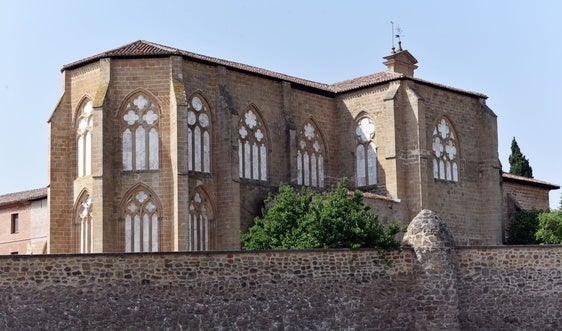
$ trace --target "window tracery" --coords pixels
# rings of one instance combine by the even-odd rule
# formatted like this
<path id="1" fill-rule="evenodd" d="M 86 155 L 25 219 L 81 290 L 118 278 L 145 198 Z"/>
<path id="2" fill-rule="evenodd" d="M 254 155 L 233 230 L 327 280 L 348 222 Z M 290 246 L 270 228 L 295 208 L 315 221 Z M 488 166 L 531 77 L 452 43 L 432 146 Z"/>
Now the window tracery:
<path id="1" fill-rule="evenodd" d="M 435 179 L 440 179 L 449 181 L 458 182 L 458 151 L 457 147 L 456 136 L 449 121 L 444 118 L 442 118 L 435 127 L 433 133 L 432 147 L 434 156 L 433 161 L 433 173 Z"/>
<path id="2" fill-rule="evenodd" d="M 187 115 L 188 127 L 188 170 L 207 173 L 210 173 L 210 161 L 211 145 L 210 136 L 211 124 L 210 109 L 207 103 L 203 97 L 199 95 L 194 95 L 188 103 L 188 111 Z"/>
<path id="3" fill-rule="evenodd" d="M 324 143 L 320 135 L 318 130 L 312 121 L 307 121 L 300 130 L 297 141 L 297 158 L 298 184 L 300 185 L 323 188 L 324 186 Z"/>
<path id="4" fill-rule="evenodd" d="M 265 127 L 257 109 L 250 107 L 243 115 L 240 120 L 238 128 L 239 138 L 238 140 L 239 144 L 238 148 L 239 158 L 239 177 L 244 178 L 265 181 L 267 180 L 267 158 L 268 140 Z"/>
<path id="5" fill-rule="evenodd" d="M 75 227 L 75 236 L 77 239 L 77 247 L 80 253 L 92 253 L 93 251 L 92 242 L 93 244 L 93 235 L 92 231 L 93 227 L 92 206 L 92 201 L 90 195 L 85 191 L 80 197 L 76 205 L 74 225 Z"/>
<path id="6" fill-rule="evenodd" d="M 155 170 L 159 169 L 159 135 L 158 131 L 159 119 L 159 113 L 157 103 L 152 100 L 146 95 L 142 93 L 138 93 L 127 102 L 125 108 L 122 113 L 122 122 L 123 126 L 122 137 L 122 148 L 123 170 Z"/>
<path id="7" fill-rule="evenodd" d="M 357 123 L 355 132 L 356 138 L 356 183 L 358 187 L 377 184 L 377 161 L 376 148 L 374 142 L 375 130 L 375 126 L 368 117 L 362 117 Z"/>
<path id="8" fill-rule="evenodd" d="M 145 189 L 141 187 L 137 189 L 127 197 L 124 207 L 124 230 L 125 252 L 157 252 L 159 248 L 160 212 L 158 205 L 157 199 Z"/>
<path id="9" fill-rule="evenodd" d="M 203 190 L 197 187 L 190 201 L 188 219 L 188 251 L 200 251 L 212 249 L 212 236 L 214 232 L 214 220 L 212 207 L 208 197 Z"/>
<path id="10" fill-rule="evenodd" d="M 92 140 L 93 118 L 92 114 L 93 112 L 92 102 L 88 99 L 81 107 L 76 121 L 77 147 L 78 168 L 77 171 L 79 177 L 91 175 L 91 152 Z"/>

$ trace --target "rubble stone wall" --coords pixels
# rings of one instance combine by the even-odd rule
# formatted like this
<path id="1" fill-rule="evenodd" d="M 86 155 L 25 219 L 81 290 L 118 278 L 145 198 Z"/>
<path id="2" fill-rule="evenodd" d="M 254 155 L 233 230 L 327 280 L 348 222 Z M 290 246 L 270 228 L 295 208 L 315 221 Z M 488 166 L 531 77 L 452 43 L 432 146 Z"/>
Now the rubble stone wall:
<path id="1" fill-rule="evenodd" d="M 414 260 L 413 251 L 394 252 L 381 255 L 375 250 L 316 250 L 310 251 L 122 254 L 6 256 L 0 258 L 0 330 L 48 329 L 53 330 L 116 329 L 123 330 L 155 329 L 160 330 L 249 330 L 307 329 L 311 330 L 364 329 L 395 330 L 413 329 L 416 281 L 413 269 Z"/>
<path id="2" fill-rule="evenodd" d="M 160 330 L 203 329 L 245 330 L 249 329 L 370 330 L 427 330 L 430 325 L 434 326 L 440 310 L 434 300 L 449 292 L 458 296 L 458 326 L 453 324 L 452 330 L 556 330 L 562 329 L 562 246 L 503 247 L 455 248 L 451 256 L 455 264 L 456 285 L 448 278 L 441 285 L 436 268 L 425 268 L 410 248 L 381 255 L 375 250 L 323 250 L 301 251 L 66 255 L 0 256 L 0 330 L 48 329 L 53 330 L 116 329 L 156 329 Z M 448 300 L 446 309 L 450 314 L 454 300 Z M 448 292 L 451 287 L 457 291 Z"/>
<path id="3" fill-rule="evenodd" d="M 457 269 L 457 292 L 459 296 L 459 320 L 463 330 L 562 330 L 562 246 L 499 246 L 497 247 L 456 248 L 455 261 Z"/>
<path id="4" fill-rule="evenodd" d="M 457 247 L 445 221 L 430 210 L 422 210 L 411 222 L 403 239 L 404 250 L 383 253 L 376 250 L 319 250 L 185 253 L 181 252 L 155 253 L 16 256 L 0 256 L 0 330 L 25 330 L 29 329 L 68 330 L 103 329 L 136 330 L 152 329 L 165 330 L 388 330 L 562 330 L 562 246 L 531 246 Z"/>

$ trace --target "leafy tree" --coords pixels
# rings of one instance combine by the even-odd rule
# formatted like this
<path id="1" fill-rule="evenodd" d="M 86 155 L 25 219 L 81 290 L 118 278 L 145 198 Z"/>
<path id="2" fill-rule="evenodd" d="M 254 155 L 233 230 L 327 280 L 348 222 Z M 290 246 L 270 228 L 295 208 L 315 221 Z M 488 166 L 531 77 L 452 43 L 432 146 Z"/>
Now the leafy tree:
<path id="1" fill-rule="evenodd" d="M 510 168 L 509 173 L 515 175 L 522 176 L 530 178 L 533 178 L 532 169 L 527 158 L 522 154 L 520 149 L 516 141 L 515 136 L 512 141 L 511 148 L 511 154 L 509 157 Z"/>
<path id="2" fill-rule="evenodd" d="M 308 188 L 303 188 L 299 194 L 290 186 L 282 186 L 277 195 L 270 194 L 265 202 L 268 207 L 262 212 L 263 216 L 255 218 L 255 223 L 247 232 L 242 234 L 242 244 L 245 249 L 293 249 L 316 248 L 352 248 L 375 247 L 383 249 L 398 249 L 401 245 L 393 237 L 403 229 L 396 223 L 385 225 L 381 223 L 376 215 L 369 213 L 369 207 L 364 205 L 361 192 L 357 191 L 349 195 L 346 186 L 346 179 L 333 190 L 322 194 L 315 194 Z"/>
<path id="3" fill-rule="evenodd" d="M 536 240 L 541 243 L 548 244 L 562 244 L 562 210 L 556 210 L 554 211 L 542 213 L 538 215 L 538 226 L 535 235 Z"/>
<path id="4" fill-rule="evenodd" d="M 508 233 L 507 244 L 514 245 L 526 245 L 537 244 L 539 243 L 535 237 L 538 225 L 538 217 L 541 212 L 538 210 L 523 210 L 516 213 L 514 220 L 509 228 Z"/>
<path id="5" fill-rule="evenodd" d="M 297 193 L 291 186 L 281 186 L 277 195 L 270 194 L 265 201 L 267 208 L 263 218 L 256 217 L 254 225 L 246 233 L 242 233 L 242 242 L 245 249 L 269 249 L 314 247 L 318 245 L 314 240 L 313 235 L 306 235 L 311 233 L 310 211 L 313 198 L 313 192 L 308 188 L 303 188 L 301 192 Z"/>

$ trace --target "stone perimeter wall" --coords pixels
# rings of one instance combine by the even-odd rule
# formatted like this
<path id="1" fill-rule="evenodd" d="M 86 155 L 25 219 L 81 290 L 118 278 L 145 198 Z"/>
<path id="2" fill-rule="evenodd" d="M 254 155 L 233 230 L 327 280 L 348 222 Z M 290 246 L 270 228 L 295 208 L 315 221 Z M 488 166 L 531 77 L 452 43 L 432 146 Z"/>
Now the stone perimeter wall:
<path id="1" fill-rule="evenodd" d="M 120 254 L 60 255 L 0 257 L 0 330 L 46 329 L 51 330 L 76 330 L 99 329 L 126 330 L 152 329 L 161 330 L 298 330 L 373 329 L 396 330 L 413 328 L 415 288 L 413 252 L 408 250 L 381 255 L 376 251 L 323 250 L 305 251 Z"/>
<path id="2" fill-rule="evenodd" d="M 48 329 L 53 330 L 122 329 L 199 330 L 430 330 L 439 325 L 442 297 L 459 295 L 452 302 L 458 302 L 458 323 L 443 329 L 460 330 L 558 330 L 562 328 L 562 246 L 531 246 L 527 247 L 495 247 L 455 248 L 449 254 L 453 260 L 455 279 L 445 278 L 441 282 L 434 264 L 406 247 L 403 251 L 380 254 L 373 250 L 318 250 L 294 251 L 69 255 L 1 256 L 0 261 L 0 330 Z"/>
<path id="3" fill-rule="evenodd" d="M 459 298 L 460 325 L 466 330 L 562 330 L 562 246 L 555 245 L 551 246 L 512 246 L 461 248 L 456 248 L 457 286 Z"/>

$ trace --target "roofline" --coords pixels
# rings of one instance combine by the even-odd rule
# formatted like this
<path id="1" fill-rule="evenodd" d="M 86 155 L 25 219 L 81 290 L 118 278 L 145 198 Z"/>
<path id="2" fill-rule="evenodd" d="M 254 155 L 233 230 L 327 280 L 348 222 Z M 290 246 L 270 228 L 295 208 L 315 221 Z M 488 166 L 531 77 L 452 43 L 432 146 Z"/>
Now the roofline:
<path id="1" fill-rule="evenodd" d="M 2 202 L 1 201 L 0 206 L 4 206 L 21 203 L 22 202 L 30 202 L 47 198 L 48 196 L 48 188 L 46 187 L 31 190 L 16 192 L 0 195 L 0 201 L 5 198 L 13 195 L 15 197 Z"/>
<path id="2" fill-rule="evenodd" d="M 484 94 L 477 92 L 470 91 L 457 88 L 442 84 L 429 81 L 414 77 L 410 77 L 406 76 L 401 79 L 406 79 L 419 83 L 419 84 L 438 88 L 450 91 L 456 93 L 468 96 L 476 97 L 484 99 L 488 99 L 488 96 Z"/>
<path id="3" fill-rule="evenodd" d="M 179 52 L 172 54 L 133 55 L 106 55 L 106 52 L 88 58 L 65 65 L 61 68 L 61 72 L 67 70 L 71 70 L 94 63 L 102 59 L 108 58 L 113 59 L 131 59 L 154 58 L 168 58 L 172 56 L 180 56 L 184 59 L 203 64 L 215 66 L 224 66 L 230 70 L 255 76 L 270 79 L 281 82 L 286 81 L 296 88 L 305 91 L 311 91 L 324 96 L 335 98 L 336 93 L 331 89 L 330 85 L 283 74 L 260 68 L 240 63 L 217 59 L 205 59 Z M 263 73 L 257 72 L 239 67 L 253 68 L 264 71 Z M 316 87 L 312 85 L 324 85 L 326 88 Z M 298 81 L 305 81 L 311 83 L 309 84 Z M 224 62 L 231 62 L 231 65 Z"/>
<path id="4" fill-rule="evenodd" d="M 231 70 L 238 72 L 269 79 L 280 82 L 284 81 L 288 82 L 297 89 L 309 92 L 313 92 L 324 96 L 333 98 L 339 95 L 381 85 L 390 82 L 400 80 L 409 80 L 423 85 L 446 90 L 464 95 L 486 99 L 489 98 L 485 95 L 480 93 L 460 89 L 441 84 L 436 83 L 413 77 L 409 77 L 404 75 L 345 89 L 338 89 L 337 83 L 329 84 L 312 81 L 237 62 L 225 60 L 195 53 L 143 40 L 138 41 L 160 49 L 166 53 L 156 54 L 133 54 L 123 55 L 111 53 L 136 42 L 129 44 L 79 60 L 63 66 L 61 72 L 78 68 L 98 61 L 105 58 L 116 59 L 167 58 L 173 56 L 180 56 L 185 59 L 204 64 L 215 66 L 224 66 Z"/>
<path id="5" fill-rule="evenodd" d="M 482 93 L 464 90 L 441 84 L 432 82 L 417 78 L 403 75 L 399 77 L 395 77 L 372 83 L 347 89 L 335 90 L 335 95 L 339 95 L 351 92 L 353 92 L 372 87 L 388 83 L 393 81 L 408 80 L 418 83 L 422 85 L 428 86 L 445 90 L 455 93 L 472 97 L 475 97 L 484 99 L 488 99 L 488 96 Z"/>
<path id="6" fill-rule="evenodd" d="M 507 173 L 502 173 L 502 178 L 504 182 L 507 182 L 536 187 L 551 190 L 555 190 L 560 189 L 560 185 L 558 185 L 539 180 L 532 178 L 525 177 Z"/>

